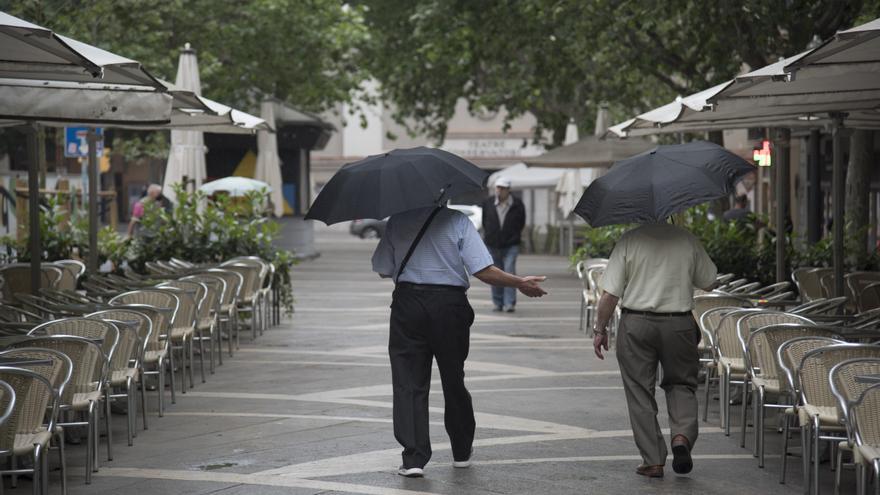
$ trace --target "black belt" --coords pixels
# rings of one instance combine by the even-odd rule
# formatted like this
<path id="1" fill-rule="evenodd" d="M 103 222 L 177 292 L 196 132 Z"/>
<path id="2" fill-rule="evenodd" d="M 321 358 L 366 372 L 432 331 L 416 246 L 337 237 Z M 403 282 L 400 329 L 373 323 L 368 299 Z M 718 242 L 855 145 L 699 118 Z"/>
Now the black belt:
<path id="1" fill-rule="evenodd" d="M 622 308 L 622 312 L 625 314 L 629 314 L 646 316 L 661 317 L 678 317 L 692 315 L 692 312 L 688 311 L 684 312 L 676 312 L 660 313 L 656 312 L 646 311 L 631 310 L 627 308 Z"/>
<path id="2" fill-rule="evenodd" d="M 396 287 L 400 289 L 424 291 L 445 292 L 456 292 L 465 293 L 468 288 L 461 286 L 433 284 L 419 284 L 407 282 L 399 282 Z"/>

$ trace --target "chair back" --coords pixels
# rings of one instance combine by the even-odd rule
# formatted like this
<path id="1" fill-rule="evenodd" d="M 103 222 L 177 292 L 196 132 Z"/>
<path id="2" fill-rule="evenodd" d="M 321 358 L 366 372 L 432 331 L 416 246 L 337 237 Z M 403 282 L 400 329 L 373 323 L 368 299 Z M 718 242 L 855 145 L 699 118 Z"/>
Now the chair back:
<path id="1" fill-rule="evenodd" d="M 813 325 L 812 321 L 802 316 L 779 311 L 761 310 L 744 315 L 738 319 L 736 326 L 736 333 L 742 355 L 745 361 L 745 367 L 747 371 L 752 370 L 755 366 L 756 357 L 748 345 L 750 338 L 752 332 L 762 327 L 787 323 L 806 325 Z"/>
<path id="2" fill-rule="evenodd" d="M 220 303 L 223 306 L 234 303 L 239 294 L 241 288 L 244 283 L 244 277 L 238 272 L 216 268 L 200 271 L 199 274 L 216 276 L 224 280 L 226 284 Z"/>
<path id="3" fill-rule="evenodd" d="M 49 432 L 54 431 L 59 405 L 58 395 L 51 382 L 39 373 L 29 369 L 4 366 L 0 366 L 0 381 L 7 383 L 15 391 L 16 404 L 6 421 L 0 429 L 0 452 L 7 453 L 13 453 L 15 446 L 15 437 L 19 434 L 32 434 L 42 430 L 45 423 Z"/>
<path id="4" fill-rule="evenodd" d="M 15 390 L 6 382 L 0 380 L 0 426 L 1 428 L 11 416 L 14 410 L 16 403 L 16 399 Z"/>
<path id="5" fill-rule="evenodd" d="M 692 311 L 696 321 L 699 322 L 705 312 L 713 308 L 726 307 L 748 308 L 754 305 L 746 298 L 739 296 L 722 293 L 708 293 L 694 296 L 694 307 Z"/>
<path id="6" fill-rule="evenodd" d="M 238 302 L 252 303 L 261 287 L 260 269 L 252 265 L 234 263 L 222 266 L 222 269 L 237 272 L 242 276 L 243 281 L 238 294 Z"/>
<path id="7" fill-rule="evenodd" d="M 719 356 L 729 359 L 745 359 L 743 352 L 743 348 L 739 340 L 737 330 L 737 324 L 740 319 L 749 314 L 762 312 L 764 310 L 752 308 L 738 309 L 726 312 L 722 317 L 715 328 L 715 332 L 713 337 Z"/>
<path id="8" fill-rule="evenodd" d="M 832 393 L 837 401 L 838 409 L 847 426 L 849 438 L 853 439 L 853 432 L 851 426 L 850 409 L 852 404 L 870 387 L 871 383 L 860 380 L 860 376 L 871 375 L 880 375 L 880 358 L 857 358 L 839 362 L 830 369 L 829 378 Z"/>
<path id="9" fill-rule="evenodd" d="M 91 319 L 96 319 L 108 321 L 116 325 L 120 332 L 120 338 L 110 363 L 111 372 L 123 370 L 129 367 L 137 367 L 141 361 L 152 331 L 152 320 L 142 312 L 128 309 L 110 309 L 91 313 L 84 317 Z"/>
<path id="10" fill-rule="evenodd" d="M 132 304 L 128 305 L 118 305 L 113 307 L 110 311 L 119 311 L 132 312 L 147 318 L 150 323 L 146 330 L 143 328 L 139 329 L 144 351 L 160 351 L 166 347 L 164 340 L 170 324 L 170 313 L 164 309 L 153 306 L 138 304 Z M 129 313 L 106 313 L 115 319 L 119 316 L 125 316 L 126 320 L 135 315 L 126 316 Z M 144 334 L 144 330 L 148 331 Z"/>
<path id="11" fill-rule="evenodd" d="M 840 311 L 848 302 L 847 297 L 827 298 L 818 298 L 789 310 L 790 313 L 805 315 L 837 315 Z"/>
<path id="12" fill-rule="evenodd" d="M 601 296 L 601 288 L 600 284 L 606 268 L 607 264 L 596 264 L 587 268 L 587 273 L 588 289 L 596 300 Z"/>
<path id="13" fill-rule="evenodd" d="M 199 304 L 204 295 L 204 288 L 199 284 L 198 288 L 192 287 L 187 288 L 181 287 L 179 283 L 171 284 L 167 285 L 164 283 L 156 286 L 156 289 L 169 292 L 175 295 L 179 301 L 178 309 L 171 321 L 171 328 L 195 328 Z"/>
<path id="14" fill-rule="evenodd" d="M 192 275 L 179 279 L 182 281 L 202 284 L 206 289 L 205 301 L 200 306 L 199 319 L 210 318 L 214 312 L 219 311 L 221 300 L 224 294 L 225 290 L 226 281 L 222 278 L 215 275 L 202 274 L 198 275 Z"/>
<path id="15" fill-rule="evenodd" d="M 697 321 L 702 333 L 702 341 L 707 342 L 706 347 L 711 348 L 717 355 L 717 343 L 715 340 L 716 330 L 721 321 L 728 312 L 744 309 L 739 307 L 715 307 L 705 311 Z"/>
<path id="16" fill-rule="evenodd" d="M 80 261 L 71 259 L 66 260 L 61 260 L 53 262 L 52 264 L 62 269 L 63 275 L 57 286 L 57 289 L 75 291 L 77 288 L 79 280 L 86 270 L 86 265 Z"/>
<path id="17" fill-rule="evenodd" d="M 851 410 L 852 423 L 856 444 L 863 446 L 870 446 L 880 450 L 880 423 L 877 419 L 880 415 L 880 384 L 872 386 L 864 391 L 857 401 L 853 404 Z"/>
<path id="18" fill-rule="evenodd" d="M 14 294 L 30 294 L 32 291 L 30 269 L 30 263 L 15 263 L 0 267 L 0 278 L 3 282 L 0 286 L 0 290 L 2 290 L 2 302 L 9 304 L 15 303 Z M 41 287 L 57 288 L 58 284 L 61 280 L 63 276 L 63 271 L 60 267 L 45 263 L 41 265 L 41 276 L 40 283 Z"/>
<path id="19" fill-rule="evenodd" d="M 880 282 L 875 282 L 865 286 L 857 293 L 856 300 L 857 307 L 860 312 L 864 312 L 874 310 L 880 308 Z"/>
<path id="20" fill-rule="evenodd" d="M 106 321 L 91 319 L 83 317 L 73 317 L 50 321 L 39 325 L 30 331 L 28 335 L 35 336 L 72 336 L 85 338 L 96 343 L 100 348 L 105 362 L 96 364 L 98 368 L 95 372 L 101 374 L 106 372 L 114 355 L 120 340 L 120 329 L 114 324 Z"/>
<path id="21" fill-rule="evenodd" d="M 824 268 L 804 268 L 795 270 L 792 275 L 797 286 L 802 300 L 809 301 L 822 298 L 827 297 L 824 293 L 820 282 L 820 278 L 823 273 L 827 273 L 832 269 Z"/>
<path id="22" fill-rule="evenodd" d="M 827 407 L 837 409 L 838 402 L 831 388 L 829 376 L 831 369 L 836 365 L 845 361 L 860 358 L 880 358 L 880 346 L 863 344 L 849 344 L 845 343 L 822 347 L 809 351 L 803 356 L 798 371 L 798 380 L 801 387 L 800 392 L 802 403 L 822 407 Z"/>
<path id="23" fill-rule="evenodd" d="M 165 291 L 154 288 L 146 288 L 132 291 L 120 294 L 110 299 L 109 304 L 114 306 L 121 305 L 127 306 L 132 305 L 143 305 L 156 308 L 160 310 L 165 311 L 165 315 L 169 322 L 173 321 L 179 309 L 180 301 L 176 294 L 169 291 Z"/>
<path id="24" fill-rule="evenodd" d="M 784 323 L 765 326 L 751 332 L 747 346 L 750 358 L 750 366 L 749 371 L 752 376 L 759 376 L 764 379 L 771 380 L 776 380 L 780 383 L 780 387 L 784 389 L 787 382 L 786 376 L 777 359 L 777 353 L 780 347 L 786 342 L 794 339 L 806 337 L 822 337 L 836 339 L 841 338 L 834 328 L 813 325 L 802 323 Z"/>
<path id="25" fill-rule="evenodd" d="M 72 364 L 70 380 L 61 393 L 61 405 L 68 405 L 72 403 L 75 394 L 92 392 L 100 389 L 106 378 L 106 358 L 99 344 L 92 340 L 84 337 L 65 335 L 41 336 L 11 345 L 9 349 L 15 349 L 27 347 L 50 349 L 55 350 L 68 356 Z"/>
<path id="26" fill-rule="evenodd" d="M 786 341 L 778 348 L 776 358 L 777 362 L 785 377 L 788 389 L 796 394 L 800 394 L 800 385 L 798 382 L 798 378 L 797 368 L 806 354 L 812 350 L 831 345 L 844 344 L 845 341 L 828 337 L 820 337 L 810 336 L 808 337 L 799 337 Z"/>

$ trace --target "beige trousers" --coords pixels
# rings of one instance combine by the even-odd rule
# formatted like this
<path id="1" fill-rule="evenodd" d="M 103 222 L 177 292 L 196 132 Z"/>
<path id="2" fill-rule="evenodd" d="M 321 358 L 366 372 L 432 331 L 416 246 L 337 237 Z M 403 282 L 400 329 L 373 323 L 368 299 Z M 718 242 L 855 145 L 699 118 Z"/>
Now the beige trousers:
<path id="1" fill-rule="evenodd" d="M 698 435 L 698 404 L 695 392 L 698 386 L 699 356 L 697 346 L 700 336 L 698 327 L 692 316 L 661 316 L 625 313 L 620 320 L 617 343 L 617 356 L 622 375 L 631 425 L 635 442 L 646 465 L 664 465 L 667 457 L 667 447 L 657 419 L 658 407 L 654 396 L 658 365 L 662 366 L 662 377 L 661 388 L 665 391 L 671 436 L 684 435 L 693 447 Z"/>

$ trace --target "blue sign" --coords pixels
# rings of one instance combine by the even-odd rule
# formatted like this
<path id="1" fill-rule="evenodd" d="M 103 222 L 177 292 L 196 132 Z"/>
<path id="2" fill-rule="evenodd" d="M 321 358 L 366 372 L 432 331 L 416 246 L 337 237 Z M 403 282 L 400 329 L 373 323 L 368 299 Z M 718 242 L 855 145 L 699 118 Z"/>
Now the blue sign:
<path id="1" fill-rule="evenodd" d="M 83 157 L 88 157 L 87 127 L 65 127 L 65 135 L 64 156 L 76 158 Z M 103 128 L 95 128 L 96 136 L 96 156 L 100 157 L 103 153 Z"/>

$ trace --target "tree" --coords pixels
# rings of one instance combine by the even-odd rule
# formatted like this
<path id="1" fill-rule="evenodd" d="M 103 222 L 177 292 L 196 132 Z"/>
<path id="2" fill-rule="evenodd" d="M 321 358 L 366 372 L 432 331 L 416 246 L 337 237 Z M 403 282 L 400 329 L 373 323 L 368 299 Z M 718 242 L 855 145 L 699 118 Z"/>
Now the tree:
<path id="1" fill-rule="evenodd" d="M 350 100 L 366 76 L 356 60 L 358 49 L 366 41 L 367 35 L 359 9 L 346 6 L 335 0 L 252 0 L 241 2 L 202 0 L 28 0 L 24 1 L 0 0 L 0 9 L 74 38 L 140 61 L 153 75 L 171 80 L 176 73 L 179 51 L 187 41 L 196 49 L 199 57 L 203 95 L 245 110 L 257 110 L 259 100 L 267 96 L 274 96 L 310 111 L 322 111 L 332 107 L 335 103 Z"/>
<path id="2" fill-rule="evenodd" d="M 590 131 L 596 106 L 605 100 L 620 118 L 729 79 L 747 67 L 755 68 L 803 50 L 814 37 L 825 38 L 878 8 L 877 1 L 847 0 L 790 0 L 783 3 L 760 0 L 743 0 L 736 2 L 680 0 L 595 0 L 591 1 L 519 0 L 472 1 L 456 0 L 419 0 L 407 3 L 394 0 L 363 0 L 365 19 L 372 35 L 365 62 L 381 84 L 383 96 L 397 107 L 395 118 L 417 132 L 426 132 L 441 140 L 458 96 L 466 98 L 472 110 L 507 108 L 511 119 L 529 111 L 537 117 L 536 139 L 548 128 L 555 144 L 561 143 L 568 118 L 574 118 L 582 130 Z"/>

